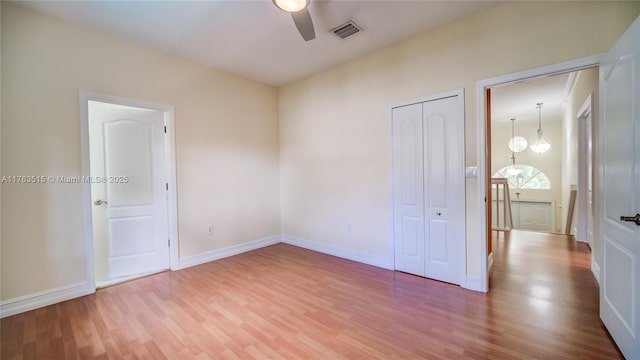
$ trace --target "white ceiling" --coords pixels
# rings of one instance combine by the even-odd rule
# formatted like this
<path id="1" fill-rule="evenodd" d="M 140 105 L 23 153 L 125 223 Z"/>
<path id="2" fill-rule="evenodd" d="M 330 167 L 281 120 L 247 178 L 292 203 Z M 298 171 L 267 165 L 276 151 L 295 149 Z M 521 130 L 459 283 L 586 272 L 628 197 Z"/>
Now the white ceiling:
<path id="1" fill-rule="evenodd" d="M 307 76 L 332 66 L 469 15 L 499 5 L 502 1 L 472 0 L 468 1 L 338 0 L 311 0 L 309 8 L 316 30 L 316 39 L 305 43 L 299 35 L 289 14 L 277 9 L 270 0 L 239 0 L 231 1 L 210 0 L 206 1 L 18 1 L 24 6 L 78 23 L 84 24 L 171 53 L 192 59 L 269 84 L 279 86 Z M 363 28 L 362 32 L 343 40 L 328 32 L 351 19 Z"/>
<path id="2" fill-rule="evenodd" d="M 516 124 L 533 123 L 538 123 L 538 109 L 536 105 L 539 102 L 543 103 L 541 113 L 541 122 L 560 121 L 564 114 L 566 101 L 571 89 L 570 73 L 541 77 L 497 87 L 491 89 L 491 117 L 492 125 L 499 126 L 510 126 L 510 118 L 516 118 Z"/>

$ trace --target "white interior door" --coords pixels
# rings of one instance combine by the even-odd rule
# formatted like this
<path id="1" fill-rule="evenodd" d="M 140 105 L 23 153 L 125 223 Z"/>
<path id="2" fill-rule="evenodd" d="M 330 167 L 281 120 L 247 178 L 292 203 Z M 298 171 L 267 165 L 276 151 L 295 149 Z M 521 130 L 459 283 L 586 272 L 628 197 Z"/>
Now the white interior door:
<path id="1" fill-rule="evenodd" d="M 457 284 L 461 283 L 464 270 L 464 165 L 463 99 L 460 94 L 409 105 L 397 107 L 392 110 L 393 136 L 394 239 L 395 245 L 395 268 L 401 271 Z"/>
<path id="2" fill-rule="evenodd" d="M 90 146 L 92 210 L 96 280 L 100 281 L 163 270 L 169 268 L 168 222 L 165 159 L 164 113 L 160 111 L 89 101 L 89 140 Z"/>
<path id="3" fill-rule="evenodd" d="M 425 256 L 424 207 L 423 142 L 422 104 L 413 104 L 392 109 L 393 135 L 393 173 L 394 209 L 395 269 L 421 276 L 425 276 Z"/>
<path id="4" fill-rule="evenodd" d="M 635 216 L 640 210 L 640 17 L 632 25 L 605 56 L 600 68 L 601 149 L 602 199 L 601 217 L 602 267 L 600 295 L 600 315 L 602 320 L 625 357 L 629 359 L 640 359 L 640 353 L 640 300 L 639 296 L 640 286 L 640 226 L 633 222 L 622 221 L 621 216 Z"/>
<path id="5" fill-rule="evenodd" d="M 461 280 L 460 262 L 464 260 L 464 235 L 461 231 L 465 220 L 464 203 L 464 167 L 462 153 L 464 149 L 463 106 L 458 96 L 423 102 L 424 175 L 425 199 L 425 231 L 426 237 L 425 258 L 425 276 L 459 285 Z"/>

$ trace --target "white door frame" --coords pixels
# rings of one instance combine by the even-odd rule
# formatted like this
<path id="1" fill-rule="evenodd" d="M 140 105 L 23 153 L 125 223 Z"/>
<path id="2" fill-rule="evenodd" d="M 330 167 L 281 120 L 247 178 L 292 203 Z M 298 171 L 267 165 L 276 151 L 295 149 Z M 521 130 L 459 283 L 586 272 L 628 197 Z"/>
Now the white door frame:
<path id="1" fill-rule="evenodd" d="M 170 244 L 170 270 L 177 270 L 179 266 L 179 251 L 177 217 L 177 199 L 175 139 L 174 106 L 165 105 L 107 95 L 86 91 L 80 91 L 79 95 L 80 113 L 80 128 L 82 175 L 88 178 L 90 174 L 88 101 L 90 100 L 127 106 L 149 109 L 163 112 L 165 125 L 167 129 L 167 136 L 165 137 L 166 167 L 168 186 L 167 208 L 168 212 L 168 233 Z M 91 189 L 91 184 L 85 182 L 82 186 L 82 194 L 83 216 L 87 282 L 95 293 L 95 281 L 92 216 Z"/>
<path id="2" fill-rule="evenodd" d="M 578 206 L 577 221 L 577 229 L 576 240 L 588 243 L 587 236 L 588 206 L 587 207 L 588 183 L 588 166 L 590 165 L 593 171 L 593 154 L 591 154 L 591 158 L 587 158 L 587 147 L 590 140 L 593 146 L 593 131 L 589 140 L 587 136 L 586 122 L 587 116 L 591 116 L 592 128 L 593 130 L 593 94 L 589 94 L 579 111 L 575 114 L 578 122 L 578 183 L 577 202 Z M 594 244 L 589 244 L 591 248 Z"/>
<path id="3" fill-rule="evenodd" d="M 486 123 L 486 89 L 495 86 L 525 80 L 532 78 L 557 74 L 580 70 L 600 65 L 601 55 L 597 55 L 588 57 L 514 73 L 504 75 L 484 80 L 478 81 L 476 86 L 477 110 L 476 118 L 478 131 L 477 146 L 477 161 L 478 165 L 477 176 L 477 212 L 479 215 L 478 228 L 480 248 L 477 254 L 480 267 L 479 283 L 472 289 L 484 292 L 488 291 L 488 266 L 487 246 L 488 242 L 487 235 L 486 188 L 487 184 L 486 179 L 487 174 L 486 169 L 486 136 L 487 132 Z"/>

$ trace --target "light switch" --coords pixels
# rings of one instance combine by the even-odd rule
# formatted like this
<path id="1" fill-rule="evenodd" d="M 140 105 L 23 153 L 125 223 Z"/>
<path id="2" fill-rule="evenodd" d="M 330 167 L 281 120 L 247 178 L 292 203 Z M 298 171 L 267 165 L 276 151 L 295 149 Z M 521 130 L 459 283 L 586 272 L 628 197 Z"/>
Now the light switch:
<path id="1" fill-rule="evenodd" d="M 466 178 L 476 178 L 477 176 L 478 167 L 476 166 L 467 166 L 465 169 L 465 174 Z"/>

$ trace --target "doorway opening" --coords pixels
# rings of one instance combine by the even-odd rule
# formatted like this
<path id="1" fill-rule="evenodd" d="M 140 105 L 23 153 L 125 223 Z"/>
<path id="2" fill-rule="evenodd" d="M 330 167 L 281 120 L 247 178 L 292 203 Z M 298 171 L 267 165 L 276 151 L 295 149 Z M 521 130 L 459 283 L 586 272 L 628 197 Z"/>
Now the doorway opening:
<path id="1" fill-rule="evenodd" d="M 490 204 L 487 210 L 493 215 L 487 224 L 489 268 L 490 273 L 494 264 L 512 256 L 519 258 L 509 245 L 514 234 L 516 243 L 523 243 L 523 238 L 533 241 L 540 236 L 535 233 L 562 234 L 557 240 L 570 244 L 576 241 L 588 244 L 588 249 L 593 249 L 593 160 L 592 153 L 593 141 L 592 120 L 597 119 L 592 112 L 592 103 L 598 92 L 599 82 L 599 67 L 593 67 L 574 71 L 537 77 L 487 88 L 488 118 L 487 126 L 488 158 L 486 172 L 491 175 Z M 599 271 L 590 251 L 590 263 L 597 280 Z M 548 144 L 542 153 L 539 146 L 541 140 Z M 517 261 L 509 261 L 513 268 Z M 553 246 L 547 250 L 553 252 Z M 526 262 L 521 265 L 527 268 Z"/>
<path id="2" fill-rule="evenodd" d="M 82 135 L 83 195 L 87 273 L 89 281 L 99 288 L 126 281 L 153 273 L 178 267 L 178 248 L 176 198 L 175 153 L 173 130 L 173 107 L 85 92 L 80 93 Z"/>
<path id="3" fill-rule="evenodd" d="M 482 274 L 479 286 L 482 291 L 489 291 L 489 273 L 493 259 L 492 250 L 492 240 L 493 236 L 492 225 L 498 219 L 493 219 L 493 215 L 492 180 L 493 175 L 504 167 L 512 166 L 512 151 L 508 148 L 508 144 L 511 139 L 511 118 L 519 116 L 518 114 L 499 113 L 493 110 L 494 91 L 500 93 L 502 89 L 524 83 L 533 79 L 561 82 L 553 76 L 564 76 L 566 81 L 562 91 L 568 94 L 574 89 L 566 89 L 568 81 L 569 74 L 591 69 L 597 74 L 597 68 L 600 58 L 596 56 L 544 67 L 485 80 L 478 82 L 477 90 L 478 102 L 478 126 L 479 130 L 478 153 L 478 186 L 480 223 L 481 253 L 479 254 Z M 545 218 L 541 223 L 548 227 L 550 233 L 561 232 L 565 228 L 561 221 L 558 225 L 558 218 L 566 217 L 569 198 L 561 195 L 563 191 L 570 194 L 570 190 L 563 190 L 563 185 L 570 180 L 563 180 L 561 176 L 556 176 L 557 188 L 559 192 L 558 200 L 537 198 L 543 196 L 549 196 L 553 191 L 554 183 L 549 184 L 550 189 L 530 189 L 526 192 L 533 199 L 526 199 L 524 189 L 510 189 L 513 200 L 537 200 L 541 203 L 544 199 L 546 203 L 541 205 L 534 201 L 520 201 L 516 206 L 525 205 L 525 215 L 531 218 Z M 529 113 L 521 113 L 523 118 L 533 118 L 534 124 L 528 128 L 515 128 L 526 131 L 528 137 L 527 142 L 535 142 L 540 121 L 542 129 L 547 128 L 547 123 L 540 120 L 537 104 L 545 100 L 523 97 L 520 101 L 525 102 L 529 109 Z M 508 130 L 500 143 L 492 137 L 492 123 L 496 116 L 507 118 Z M 538 166 L 528 164 L 533 168 L 530 175 L 534 175 L 536 167 L 548 179 L 554 175 L 545 172 L 563 173 L 562 164 L 559 171 L 557 164 L 554 170 L 539 169 L 547 164 L 543 162 Z M 561 149 L 560 139 L 556 139 L 560 152 L 559 163 L 571 161 L 572 157 L 563 158 L 567 155 L 567 149 Z M 577 135 L 577 109 L 566 110 L 565 106 L 566 115 L 574 122 Z M 492 161 L 492 148 L 502 145 L 501 158 Z M 545 182 L 538 178 L 530 181 L 539 185 Z M 551 131 L 546 131 L 542 135 L 547 138 L 546 134 L 553 135 Z M 515 184 L 524 184 L 526 179 L 521 179 Z M 577 151 L 573 151 L 576 163 L 577 161 Z M 496 201 L 496 207 L 499 201 L 505 202 L 503 198 Z M 585 100 L 581 99 L 578 108 Z M 519 157 L 516 153 L 516 165 Z M 543 155 L 534 154 L 534 156 L 543 157 Z M 521 161 L 526 158 L 522 154 Z M 537 158 L 529 156 L 529 160 Z M 576 143 L 573 148 L 578 149 Z M 555 213 L 558 208 L 563 209 Z M 553 125 L 548 125 L 551 130 Z"/>
<path id="4" fill-rule="evenodd" d="M 586 204 L 580 191 L 593 183 L 590 178 L 583 185 L 581 181 L 592 175 L 591 158 L 586 156 L 586 149 L 591 149 L 591 121 L 592 117 L 591 103 L 598 90 L 598 67 L 587 69 L 533 78 L 522 81 L 490 87 L 490 125 L 490 166 L 486 167 L 494 183 L 502 183 L 509 191 L 506 199 L 500 197 L 497 184 L 493 186 L 491 208 L 492 216 L 491 229 L 505 231 L 512 229 L 540 232 L 574 235 L 578 241 L 588 241 L 583 232 L 585 217 L 579 216 Z M 549 145 L 543 152 L 535 145 L 540 139 Z"/>

